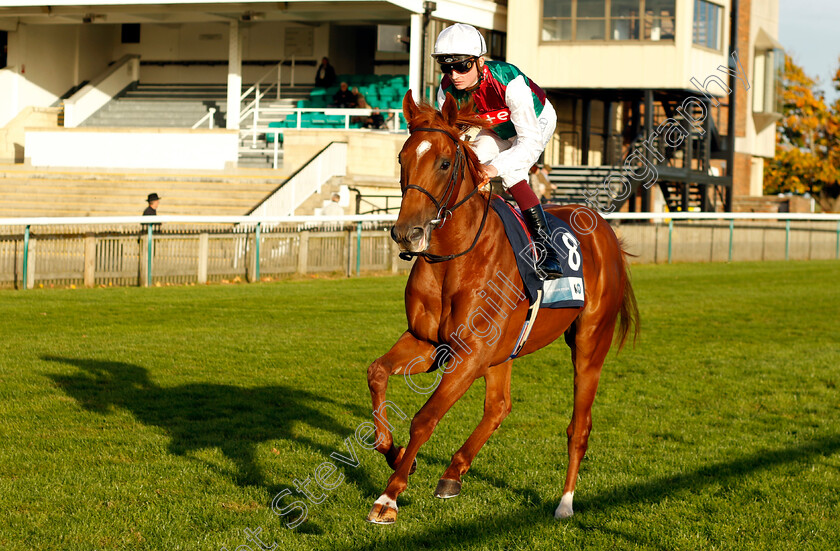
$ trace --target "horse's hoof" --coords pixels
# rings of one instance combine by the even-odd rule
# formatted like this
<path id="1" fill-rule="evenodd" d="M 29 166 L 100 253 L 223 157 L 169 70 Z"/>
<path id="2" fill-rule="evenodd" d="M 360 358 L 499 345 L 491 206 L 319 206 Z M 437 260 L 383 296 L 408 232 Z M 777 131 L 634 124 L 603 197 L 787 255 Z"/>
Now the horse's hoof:
<path id="1" fill-rule="evenodd" d="M 566 519 L 572 517 L 574 513 L 573 508 L 573 493 L 567 493 L 562 496 L 561 500 L 555 511 L 555 519 Z"/>
<path id="2" fill-rule="evenodd" d="M 388 506 L 383 504 L 374 504 L 366 520 L 374 524 L 387 525 L 395 523 L 397 516 L 397 509 Z"/>
<path id="3" fill-rule="evenodd" d="M 573 509 L 566 509 L 559 505 L 555 512 L 555 519 L 560 520 L 570 518 L 574 515 Z"/>
<path id="4" fill-rule="evenodd" d="M 459 495 L 460 493 L 462 483 L 459 481 L 441 478 L 438 483 L 435 492 L 435 497 L 443 499 L 453 498 Z"/>

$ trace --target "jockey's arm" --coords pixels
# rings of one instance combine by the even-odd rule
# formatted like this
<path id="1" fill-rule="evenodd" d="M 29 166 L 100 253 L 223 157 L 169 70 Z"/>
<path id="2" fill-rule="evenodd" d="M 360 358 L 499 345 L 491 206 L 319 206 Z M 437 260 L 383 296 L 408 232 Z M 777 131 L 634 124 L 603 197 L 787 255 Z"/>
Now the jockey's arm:
<path id="1" fill-rule="evenodd" d="M 495 167 L 500 175 L 508 174 L 517 170 L 527 170 L 536 162 L 543 151 L 542 138 L 535 110 L 532 93 L 523 76 L 519 75 L 511 81 L 506 88 L 506 103 L 510 111 L 510 119 L 516 130 L 516 136 L 511 147 L 497 156 L 489 164 Z"/>

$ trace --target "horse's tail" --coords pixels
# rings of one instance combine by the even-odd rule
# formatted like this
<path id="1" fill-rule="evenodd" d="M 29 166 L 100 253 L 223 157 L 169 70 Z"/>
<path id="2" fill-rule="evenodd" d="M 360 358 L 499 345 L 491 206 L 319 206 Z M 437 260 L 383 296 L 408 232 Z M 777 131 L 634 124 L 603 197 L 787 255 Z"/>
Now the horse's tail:
<path id="1" fill-rule="evenodd" d="M 634 292 L 632 287 L 629 264 L 625 256 L 635 256 L 625 252 L 623 240 L 619 240 L 619 244 L 621 252 L 622 267 L 625 272 L 625 281 L 622 302 L 620 307 L 619 316 L 618 340 L 619 344 L 618 350 L 622 350 L 632 325 L 633 331 L 633 340 L 634 346 L 640 330 L 640 317 Z"/>

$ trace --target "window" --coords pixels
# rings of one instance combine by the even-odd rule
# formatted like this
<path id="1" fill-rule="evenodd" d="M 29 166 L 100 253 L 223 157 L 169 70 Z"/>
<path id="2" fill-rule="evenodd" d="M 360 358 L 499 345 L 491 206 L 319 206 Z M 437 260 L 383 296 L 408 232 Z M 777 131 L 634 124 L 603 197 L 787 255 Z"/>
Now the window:
<path id="1" fill-rule="evenodd" d="M 140 43 L 140 24 L 122 24 L 121 29 L 121 43 L 126 44 L 136 44 Z"/>
<path id="2" fill-rule="evenodd" d="M 489 40 L 487 40 L 489 51 L 489 55 L 492 59 L 497 60 L 504 61 L 506 57 L 505 55 L 506 51 L 506 34 L 496 31 L 489 31 Z"/>
<path id="3" fill-rule="evenodd" d="M 694 9 L 693 43 L 702 46 L 716 50 L 721 50 L 721 32 L 722 14 L 723 8 L 706 0 L 695 0 Z"/>
<path id="4" fill-rule="evenodd" d="M 542 39 L 546 41 L 649 41 L 674 40 L 674 17 L 676 0 L 543 0 Z"/>
<path id="5" fill-rule="evenodd" d="M 761 50 L 757 49 L 755 53 L 753 84 L 753 109 L 754 113 L 777 114 L 782 113 L 782 97 L 781 90 L 784 71 L 785 53 L 780 49 L 773 49 Z"/>
<path id="6" fill-rule="evenodd" d="M 0 31 L 0 69 L 7 67 L 7 51 L 8 31 Z"/>

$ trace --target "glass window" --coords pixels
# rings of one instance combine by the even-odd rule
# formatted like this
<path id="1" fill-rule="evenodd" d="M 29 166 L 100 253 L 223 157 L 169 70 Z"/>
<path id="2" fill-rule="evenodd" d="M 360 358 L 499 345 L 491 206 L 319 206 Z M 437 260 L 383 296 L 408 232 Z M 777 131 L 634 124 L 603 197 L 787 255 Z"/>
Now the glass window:
<path id="1" fill-rule="evenodd" d="M 580 40 L 584 41 L 591 40 L 605 40 L 605 33 L 604 19 L 577 19 L 576 40 Z"/>
<path id="2" fill-rule="evenodd" d="M 568 41 L 572 40 L 572 23 L 571 19 L 566 20 L 558 19 L 550 20 L 546 19 L 543 23 L 543 40 L 564 40 Z"/>
<path id="3" fill-rule="evenodd" d="M 577 5 L 577 16 L 581 18 L 598 17 L 602 18 L 605 16 L 606 0 L 578 0 Z"/>
<path id="4" fill-rule="evenodd" d="M 784 72 L 784 51 L 773 49 L 771 50 L 756 50 L 754 62 L 753 88 L 753 111 L 759 113 L 782 113 L 782 96 L 781 91 Z"/>
<path id="5" fill-rule="evenodd" d="M 674 16 L 676 0 L 543 0 L 542 39 L 546 41 L 649 41 L 674 40 L 675 28 Z"/>
<path id="6" fill-rule="evenodd" d="M 640 0 L 612 0 L 610 8 L 610 39 L 615 40 L 634 40 L 639 38 L 639 28 Z"/>
<path id="7" fill-rule="evenodd" d="M 544 5 L 544 18 L 571 18 L 572 14 L 572 0 L 545 0 Z"/>
<path id="8" fill-rule="evenodd" d="M 575 39 L 579 41 L 598 40 L 605 40 L 606 6 L 606 0 L 577 0 L 577 6 L 575 32 Z"/>
<path id="9" fill-rule="evenodd" d="M 644 29 L 644 39 L 653 41 L 666 40 L 674 40 L 675 34 L 675 3 L 671 0 L 645 0 L 645 6 Z"/>
<path id="10" fill-rule="evenodd" d="M 694 9 L 693 43 L 702 46 L 716 50 L 721 50 L 721 33 L 722 7 L 705 0 L 695 0 Z"/>
<path id="11" fill-rule="evenodd" d="M 542 40 L 572 40 L 572 6 L 573 0 L 545 0 L 543 6 L 543 19 Z"/>

